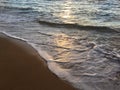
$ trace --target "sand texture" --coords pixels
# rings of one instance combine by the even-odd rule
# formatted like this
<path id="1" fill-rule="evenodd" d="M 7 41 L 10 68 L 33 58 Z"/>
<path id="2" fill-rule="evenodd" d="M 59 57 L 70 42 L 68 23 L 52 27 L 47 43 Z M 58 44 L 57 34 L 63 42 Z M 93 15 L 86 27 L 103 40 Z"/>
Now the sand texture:
<path id="1" fill-rule="evenodd" d="M 43 59 L 39 55 L 32 47 L 25 42 L 23 41 L 12 38 L 9 37 L 4 35 L 0 35 L 0 90 L 77 90 L 72 87 L 72 86 L 65 82 L 61 80 L 48 69 L 46 64 Z"/>

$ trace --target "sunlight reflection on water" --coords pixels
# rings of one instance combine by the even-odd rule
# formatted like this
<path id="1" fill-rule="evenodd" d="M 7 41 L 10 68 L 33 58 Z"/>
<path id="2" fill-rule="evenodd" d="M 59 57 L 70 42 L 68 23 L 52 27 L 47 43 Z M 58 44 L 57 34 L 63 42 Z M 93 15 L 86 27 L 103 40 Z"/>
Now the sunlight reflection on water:
<path id="1" fill-rule="evenodd" d="M 61 47 L 59 48 L 55 48 L 56 52 L 57 52 L 56 56 L 58 57 L 54 58 L 58 61 L 63 62 L 67 62 L 71 59 L 68 58 L 73 55 L 72 54 L 71 51 L 70 53 L 68 49 L 72 49 L 73 47 L 72 41 L 73 42 L 70 38 L 69 40 L 69 36 L 65 35 L 67 34 L 61 33 L 59 34 L 57 34 L 55 39 L 54 37 L 54 43 L 55 43 L 57 47 Z"/>
<path id="2" fill-rule="evenodd" d="M 73 1 L 69 0 L 67 1 L 63 4 L 61 4 L 60 9 L 61 10 L 60 13 L 54 13 L 55 16 L 60 18 L 63 22 L 68 23 L 74 23 L 75 15 L 72 15 L 73 13 L 72 9 L 76 7 L 75 6 L 72 2 Z"/>
<path id="3" fill-rule="evenodd" d="M 67 1 L 63 0 L 0 0 L 0 6 L 16 7 L 18 8 L 28 8 L 32 10 L 33 14 L 36 12 L 38 12 L 37 15 L 39 12 L 39 20 L 52 22 L 57 23 L 69 23 L 82 25 L 99 26 L 116 27 L 120 28 L 120 5 L 119 7 L 120 1 L 118 0 L 65 0 Z M 31 10 L 25 9 L 29 11 L 28 12 Z"/>

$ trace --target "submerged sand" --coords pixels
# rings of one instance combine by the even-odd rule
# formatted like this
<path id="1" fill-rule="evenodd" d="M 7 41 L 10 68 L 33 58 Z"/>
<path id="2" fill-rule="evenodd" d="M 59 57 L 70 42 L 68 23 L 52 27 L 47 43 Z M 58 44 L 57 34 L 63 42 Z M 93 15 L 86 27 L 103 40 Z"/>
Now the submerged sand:
<path id="1" fill-rule="evenodd" d="M 39 55 L 36 50 L 35 50 L 29 45 L 25 42 L 17 39 L 11 38 L 2 34 L 1 36 L 0 34 L 0 90 L 75 90 L 73 87 L 64 81 L 63 81 L 60 79 L 50 71 L 47 67 L 46 63 L 45 63 L 43 58 L 40 56 Z"/>

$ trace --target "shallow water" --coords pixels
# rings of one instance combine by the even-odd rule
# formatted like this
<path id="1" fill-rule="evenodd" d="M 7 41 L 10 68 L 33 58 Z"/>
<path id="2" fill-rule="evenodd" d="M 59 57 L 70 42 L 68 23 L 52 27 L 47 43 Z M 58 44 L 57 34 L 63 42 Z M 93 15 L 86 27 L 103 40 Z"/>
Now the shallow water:
<path id="1" fill-rule="evenodd" d="M 9 34 L 23 39 L 28 41 L 47 61 L 49 69 L 61 78 L 71 83 L 72 85 L 80 90 L 119 90 L 120 86 L 120 31 L 119 25 L 120 27 L 120 17 L 119 5 L 120 1 L 118 0 L 75 0 L 73 3 L 73 0 L 69 0 L 65 1 L 61 0 L 22 0 L 0 0 L 0 31 L 5 32 Z"/>

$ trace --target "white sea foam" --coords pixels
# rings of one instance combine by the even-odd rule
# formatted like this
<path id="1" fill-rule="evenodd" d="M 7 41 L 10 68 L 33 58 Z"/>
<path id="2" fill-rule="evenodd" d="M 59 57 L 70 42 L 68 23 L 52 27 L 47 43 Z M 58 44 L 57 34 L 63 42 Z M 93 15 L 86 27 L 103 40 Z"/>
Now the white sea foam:
<path id="1" fill-rule="evenodd" d="M 95 36 L 90 36 L 89 35 L 89 39 L 83 38 L 88 36 L 88 32 L 90 31 L 81 31 L 75 30 L 63 28 L 55 28 L 40 26 L 36 25 L 36 23 L 28 23 L 26 24 L 16 23 L 16 28 L 6 28 L 14 24 L 4 24 L 2 28 L 0 31 L 9 36 L 26 42 L 39 52 L 38 53 L 46 60 L 49 69 L 59 77 L 69 82 L 74 86 L 79 89 L 90 90 L 97 90 L 95 89 L 104 90 L 102 89 L 109 90 L 113 90 L 113 88 L 117 88 L 120 86 L 114 86 L 114 81 L 116 77 L 115 73 L 119 71 L 119 63 L 117 63 L 119 58 L 119 53 L 116 52 L 117 49 L 113 49 L 116 51 L 111 51 L 112 48 L 108 48 L 109 47 L 105 45 L 109 42 L 104 42 L 105 44 L 96 45 L 98 43 L 94 41 L 98 40 L 99 42 L 98 38 L 103 38 L 102 35 L 98 34 Z M 107 34 L 103 37 L 108 39 L 109 34 L 108 33 L 108 37 Z M 72 34 L 73 38 L 66 34 Z M 65 48 L 66 44 L 69 47 Z M 81 50 L 85 49 L 85 51 L 80 52 L 82 51 Z M 104 56 L 106 53 L 107 58 Z M 74 36 L 74 35 L 78 34 L 78 36 Z M 113 58 L 110 56 L 114 55 Z M 110 82 L 109 80 L 113 80 L 113 81 Z M 50 33 L 52 32 L 50 31 L 56 31 L 54 32 Z M 54 39 L 56 41 L 53 43 Z M 115 59 L 111 61 L 110 62 L 111 59 Z M 101 82 L 105 83 L 107 84 L 101 84 L 103 83 Z M 70 44 L 73 43 L 74 45 Z M 91 40 L 91 41 L 88 40 L 92 39 Z M 57 29 L 62 29 L 60 30 Z M 77 33 L 75 34 L 76 31 Z M 115 40 L 114 43 L 115 45 Z M 106 50 L 107 47 L 108 49 Z"/>
<path id="2" fill-rule="evenodd" d="M 27 40 L 16 36 L 14 36 L 6 32 L 2 31 L 0 31 L 0 35 L 1 37 L 8 36 L 8 37 L 16 39 L 22 41 L 20 40 L 24 41 L 35 49 L 40 55 L 41 57 L 42 55 L 42 59 L 43 57 L 45 61 L 46 60 L 49 68 L 50 70 L 63 79 L 64 78 L 69 76 L 69 73 L 67 72 L 68 70 L 61 69 L 59 65 L 58 64 L 54 62 L 53 57 L 48 54 L 48 53 L 44 51 L 39 47 L 35 47 L 37 46 L 33 43 L 31 43 Z"/>

